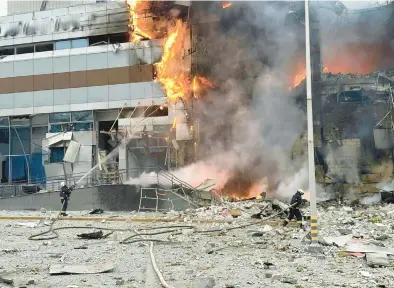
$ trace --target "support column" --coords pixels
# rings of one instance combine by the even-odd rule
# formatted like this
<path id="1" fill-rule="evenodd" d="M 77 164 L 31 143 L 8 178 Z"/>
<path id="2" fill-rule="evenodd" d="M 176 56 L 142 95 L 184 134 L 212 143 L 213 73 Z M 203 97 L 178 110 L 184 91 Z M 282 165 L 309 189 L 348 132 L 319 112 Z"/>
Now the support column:
<path id="1" fill-rule="evenodd" d="M 305 0 L 305 23 L 306 55 L 306 73 L 307 95 L 307 113 L 308 135 L 308 164 L 310 201 L 311 211 L 311 238 L 312 242 L 308 250 L 313 253 L 318 253 L 322 251 L 322 249 L 319 245 L 318 241 L 317 210 L 316 192 L 315 169 L 314 136 L 313 106 L 312 97 L 312 76 L 311 53 L 310 29 L 309 6 L 309 1 Z"/>

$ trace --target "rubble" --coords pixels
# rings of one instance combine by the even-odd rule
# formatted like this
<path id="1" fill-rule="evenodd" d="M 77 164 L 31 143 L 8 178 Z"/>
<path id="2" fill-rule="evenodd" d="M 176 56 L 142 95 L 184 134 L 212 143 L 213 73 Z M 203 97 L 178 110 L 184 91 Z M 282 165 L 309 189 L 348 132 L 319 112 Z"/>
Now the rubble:
<path id="1" fill-rule="evenodd" d="M 280 212 L 272 201 L 248 200 L 218 203 L 210 206 L 179 212 L 171 212 L 171 218 L 166 214 L 155 214 L 156 218 L 172 219 L 170 223 L 132 223 L 132 229 L 149 233 L 149 227 L 181 225 L 193 225 L 194 228 L 179 228 L 171 235 L 152 235 L 152 238 L 174 242 L 167 245 L 155 245 L 154 252 L 157 264 L 166 281 L 173 287 L 221 287 L 229 286 L 240 287 L 294 287 L 313 288 L 330 283 L 339 287 L 364 287 L 364 281 L 374 281 L 387 287 L 394 281 L 391 271 L 386 268 L 394 258 L 394 250 L 391 240 L 394 232 L 391 228 L 392 217 L 386 217 L 387 213 L 394 210 L 394 205 L 358 206 L 348 210 L 333 204 L 319 206 L 319 242 L 328 246 L 323 246 L 324 255 L 317 257 L 304 253 L 310 242 L 304 231 L 300 231 L 294 221 L 284 228 L 278 226 L 282 222 Z M 85 263 L 79 270 L 93 272 L 88 268 L 110 260 L 114 260 L 113 273 L 104 273 L 99 276 L 84 274 L 83 278 L 95 287 L 102 287 L 104 282 L 114 286 L 145 287 L 146 277 L 153 277 L 149 282 L 155 287 L 160 285 L 153 272 L 148 275 L 144 270 L 150 259 L 145 245 L 140 242 L 123 245 L 118 243 L 135 232 L 121 231 L 130 227 L 130 222 L 119 222 L 119 218 L 127 217 L 152 218 L 151 213 L 118 213 L 117 221 L 103 223 L 99 221 L 91 222 L 60 221 L 55 224 L 60 227 L 84 226 L 100 232 L 100 227 L 120 229 L 110 241 L 85 241 L 77 238 L 78 230 L 74 229 L 58 230 L 59 238 L 37 242 L 31 242 L 31 247 L 25 244 L 27 237 L 36 232 L 40 232 L 40 228 L 28 229 L 14 225 L 12 221 L 0 222 L 0 227 L 6 227 L 10 222 L 13 226 L 5 230 L 3 250 L 16 252 L 2 253 L 0 260 L 0 266 L 9 265 L 23 265 L 25 257 L 33 257 L 34 261 L 29 267 L 36 266 L 42 271 L 22 275 L 16 274 L 9 278 L 26 286 L 26 278 L 32 278 L 43 287 L 61 287 L 60 281 L 67 282 L 71 279 L 69 275 L 60 275 L 56 277 L 48 277 L 48 268 L 56 264 L 59 268 L 74 267 L 72 270 L 62 272 L 75 272 L 75 263 Z M 268 221 L 250 218 L 257 211 L 270 215 L 278 215 Z M 377 216 L 381 217 L 382 223 L 373 223 L 368 220 Z M 39 215 L 40 211 L 22 212 L 27 216 Z M 240 211 L 240 215 L 233 219 L 230 210 Z M 232 228 L 246 224 L 254 225 L 236 229 Z M 72 216 L 87 215 L 86 210 Z M 308 207 L 302 210 L 304 215 L 308 213 Z M 199 219 L 209 220 L 209 223 L 199 222 Z M 212 278 L 206 284 L 202 280 L 207 278 Z M 200 230 L 216 232 L 199 233 Z M 130 284 L 125 279 L 134 278 Z M 85 287 L 77 281 L 76 286 Z M 46 254 L 39 250 L 45 249 Z M 17 270 L 16 266 L 9 268 Z M 76 274 L 71 277 L 81 277 Z M 54 259 L 51 255 L 58 255 Z"/>
<path id="2" fill-rule="evenodd" d="M 389 266 L 389 261 L 387 255 L 388 254 L 380 253 L 366 253 L 366 258 L 368 266 L 373 267 L 385 267 Z"/>

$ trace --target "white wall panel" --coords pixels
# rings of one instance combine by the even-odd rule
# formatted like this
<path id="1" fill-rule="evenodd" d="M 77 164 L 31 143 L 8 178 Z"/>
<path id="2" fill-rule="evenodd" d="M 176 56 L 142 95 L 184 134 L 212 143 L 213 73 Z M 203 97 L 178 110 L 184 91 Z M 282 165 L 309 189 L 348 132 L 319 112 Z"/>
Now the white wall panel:
<path id="1" fill-rule="evenodd" d="M 107 52 L 105 52 L 101 53 L 87 54 L 87 70 L 104 69 L 108 68 L 108 56 Z"/>
<path id="2" fill-rule="evenodd" d="M 54 112 L 66 112 L 71 111 L 70 105 L 54 105 L 53 108 Z"/>
<path id="3" fill-rule="evenodd" d="M 138 103 L 136 102 L 134 106 L 133 105 L 132 101 L 130 100 L 124 100 L 122 101 L 109 101 L 108 104 L 108 109 L 121 108 L 125 106 L 127 107 L 135 107 L 135 105 Z"/>
<path id="4" fill-rule="evenodd" d="M 70 55 L 70 72 L 76 71 L 80 71 L 87 70 L 87 58 L 86 54 L 82 55 Z"/>
<path id="5" fill-rule="evenodd" d="M 34 112 L 32 113 L 36 114 L 40 114 L 53 113 L 54 111 L 54 106 L 52 105 L 50 106 L 46 106 L 34 107 Z"/>
<path id="6" fill-rule="evenodd" d="M 14 108 L 24 108 L 33 107 L 34 92 L 23 92 L 21 93 L 14 93 Z"/>
<path id="7" fill-rule="evenodd" d="M 55 89 L 54 92 L 54 105 L 64 105 L 71 104 L 71 93 L 70 89 Z"/>
<path id="8" fill-rule="evenodd" d="M 34 112 L 34 108 L 32 107 L 28 107 L 30 108 L 15 108 L 13 109 L 14 113 L 14 115 L 26 115 L 33 114 Z"/>
<path id="9" fill-rule="evenodd" d="M 152 90 L 152 97 L 156 98 L 159 97 L 166 97 L 166 96 L 165 92 L 160 83 L 156 82 L 149 82 L 151 86 Z"/>
<path id="10" fill-rule="evenodd" d="M 31 60 L 17 61 L 15 61 L 14 64 L 14 77 L 22 76 L 26 76 L 33 75 L 33 71 L 34 71 L 33 67 L 34 67 L 33 63 L 33 59 L 29 59 Z"/>
<path id="11" fill-rule="evenodd" d="M 105 86 L 98 86 L 88 87 L 88 102 L 92 103 L 97 102 L 108 102 L 108 92 L 109 90 L 108 85 L 103 85 Z"/>
<path id="12" fill-rule="evenodd" d="M 129 84 L 130 94 L 130 99 L 138 99 L 148 97 L 147 95 L 147 91 L 151 90 L 150 82 L 140 82 L 138 83 L 131 83 Z"/>
<path id="13" fill-rule="evenodd" d="M 80 146 L 80 150 L 76 158 L 76 162 L 86 162 L 91 163 L 92 161 L 92 146 L 86 146 L 82 145 L 84 146 Z"/>
<path id="14" fill-rule="evenodd" d="M 14 93 L 9 93 L 11 94 L 4 94 L 0 95 L 0 109 L 10 109 L 14 108 Z"/>
<path id="15" fill-rule="evenodd" d="M 109 85 L 109 100 L 112 101 L 122 100 L 126 100 L 130 99 L 130 84 L 120 84 L 116 85 Z"/>
<path id="16" fill-rule="evenodd" d="M 87 95 L 87 87 L 82 87 L 80 88 L 71 88 L 70 91 L 71 98 L 70 103 L 73 104 L 78 104 L 87 103 L 88 98 Z"/>
<path id="17" fill-rule="evenodd" d="M 108 101 L 106 102 L 88 102 L 87 105 L 87 110 L 97 110 L 108 109 L 109 105 L 108 107 Z"/>
<path id="18" fill-rule="evenodd" d="M 46 106 L 53 106 L 54 102 L 54 90 L 45 90 L 43 91 L 35 91 L 34 94 L 34 105 L 35 107 Z"/>
<path id="19" fill-rule="evenodd" d="M 88 104 L 86 103 L 82 103 L 84 104 L 70 104 L 70 109 L 68 110 L 73 111 L 80 111 L 89 110 Z"/>
<path id="20" fill-rule="evenodd" d="M 0 61 L 0 78 L 14 77 L 14 62 L 4 62 Z"/>
<path id="21" fill-rule="evenodd" d="M 47 58 L 44 58 L 34 59 L 34 75 L 48 74 L 52 74 L 53 72 L 54 67 L 53 66 L 53 58 L 51 57 Z"/>
<path id="22" fill-rule="evenodd" d="M 152 64 L 152 51 L 151 47 L 145 47 L 141 49 L 136 49 L 136 54 L 138 59 L 144 64 Z"/>
<path id="23" fill-rule="evenodd" d="M 14 115 L 14 109 L 0 109 L 0 116 L 10 116 Z"/>
<path id="24" fill-rule="evenodd" d="M 70 57 L 68 56 L 63 56 L 61 57 L 53 57 L 53 72 L 56 73 L 60 73 L 69 72 L 70 70 Z"/>
<path id="25" fill-rule="evenodd" d="M 108 54 L 108 67 L 112 68 L 117 67 L 122 67 L 129 66 L 130 60 L 130 55 L 129 50 L 120 50 L 116 52 L 109 51 Z"/>

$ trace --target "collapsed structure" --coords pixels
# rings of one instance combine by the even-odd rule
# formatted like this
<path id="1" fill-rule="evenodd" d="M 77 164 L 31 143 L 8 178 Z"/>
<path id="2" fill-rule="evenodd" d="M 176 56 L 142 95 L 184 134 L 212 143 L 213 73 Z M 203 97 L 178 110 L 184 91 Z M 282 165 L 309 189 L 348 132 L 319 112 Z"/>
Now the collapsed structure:
<path id="1" fill-rule="evenodd" d="M 61 180 L 75 183 L 83 178 L 82 185 L 137 183 L 140 176 L 159 171 L 176 170 L 167 176 L 178 184 L 187 182 L 192 189 L 209 177 L 213 179 L 207 187 L 234 198 L 249 198 L 266 191 L 288 196 L 300 187 L 307 189 L 305 167 L 306 152 L 304 106 L 305 65 L 303 55 L 304 31 L 302 5 L 298 3 L 266 3 L 252 4 L 224 2 L 202 3 L 187 2 L 89 1 L 66 3 L 54 1 L 30 1 L 28 6 L 14 0 L 8 5 L 9 15 L 0 18 L 0 92 L 4 100 L 0 104 L 0 140 L 1 182 L 11 184 L 19 183 L 36 184 L 48 190 L 56 190 Z M 335 17 L 352 17 L 341 2 L 329 2 L 314 8 L 311 19 L 313 44 L 312 53 L 317 180 L 326 191 L 345 192 L 353 189 L 368 192 L 380 191 L 377 183 L 392 181 L 391 94 L 392 75 L 381 70 L 387 58 L 381 57 L 368 67 L 360 57 L 353 68 L 341 67 L 326 46 L 331 32 L 321 28 Z M 387 43 L 383 40 L 389 33 L 393 7 L 390 3 L 369 15 L 387 20 L 368 30 L 384 48 Z M 357 13 L 356 24 L 344 24 L 352 35 L 359 33 L 353 27 L 366 21 Z M 342 51 L 351 51 L 352 44 L 339 39 L 333 44 Z M 378 72 L 373 75 L 345 76 L 338 72 Z M 369 55 L 371 45 L 360 49 Z M 261 12 L 265 19 L 258 18 L 256 12 Z M 329 11 L 322 18 L 321 9 Z"/>

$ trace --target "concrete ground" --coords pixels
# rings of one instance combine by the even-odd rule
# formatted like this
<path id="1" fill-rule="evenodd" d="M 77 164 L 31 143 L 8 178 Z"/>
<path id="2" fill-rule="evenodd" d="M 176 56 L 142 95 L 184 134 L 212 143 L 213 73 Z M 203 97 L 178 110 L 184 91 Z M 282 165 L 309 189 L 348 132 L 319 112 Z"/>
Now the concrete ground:
<path id="1" fill-rule="evenodd" d="M 156 239 L 166 240 L 171 239 L 174 243 L 155 243 L 153 249 L 157 264 L 167 282 L 175 288 L 237 287 L 241 288 L 280 287 L 394 287 L 394 275 L 391 267 L 379 268 L 371 268 L 367 266 L 365 259 L 344 255 L 341 248 L 332 246 L 324 247 L 324 253 L 317 256 L 308 254 L 305 250 L 309 245 L 301 240 L 306 233 L 293 226 L 283 229 L 279 221 L 268 226 L 261 224 L 240 229 L 210 233 L 198 233 L 197 230 L 207 230 L 215 228 L 226 228 L 251 221 L 249 217 L 238 217 L 233 224 L 190 224 L 190 220 L 203 213 L 210 215 L 206 210 L 198 213 L 190 212 L 162 216 L 180 216 L 179 223 L 147 223 L 96 221 L 57 221 L 53 227 L 68 227 L 83 226 L 87 228 L 59 230 L 59 239 L 36 241 L 27 240 L 30 235 L 47 230 L 48 226 L 31 227 L 21 226 L 21 223 L 35 223 L 39 221 L 0 220 L 1 237 L 0 260 L 0 277 L 14 281 L 14 287 L 123 287 L 146 288 L 161 287 L 150 261 L 149 248 L 141 243 L 119 244 L 121 240 L 133 234 L 133 230 L 143 233 L 145 229 L 159 226 L 194 225 L 195 229 L 177 229 L 176 235 L 164 234 L 152 236 Z M 377 225 L 366 220 L 350 217 L 359 211 L 344 211 L 340 208 L 332 208 L 320 209 L 322 230 L 333 235 L 339 226 L 343 227 L 351 225 L 369 233 L 372 228 L 361 225 Z M 108 262 L 114 262 L 114 270 L 109 273 L 53 276 L 49 274 L 49 266 L 56 264 L 72 264 L 85 265 L 102 264 Z M 130 231 L 118 231 L 103 240 L 82 240 L 77 238 L 77 234 L 95 231 L 95 227 L 99 228 L 130 229 Z M 2 211 L 0 215 L 49 216 L 51 212 L 10 212 Z M 105 213 L 99 216 L 130 217 L 130 213 L 118 213 L 118 215 Z M 262 236 L 251 237 L 252 230 L 264 231 Z M 390 246 L 391 234 L 388 240 L 382 241 L 383 245 Z M 355 223 L 345 224 L 346 217 L 353 219 Z M 76 216 L 86 215 L 86 211 L 72 214 Z M 12 287 L 4 283 L 0 283 L 0 287 Z M 85 245 L 86 249 L 75 249 Z M 141 215 L 145 218 L 151 214 Z"/>

